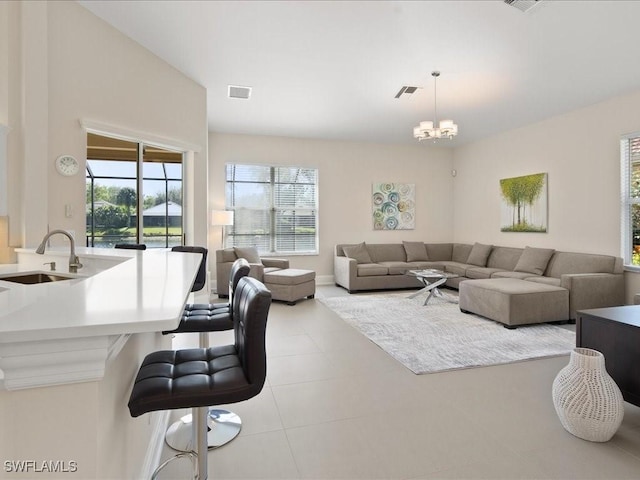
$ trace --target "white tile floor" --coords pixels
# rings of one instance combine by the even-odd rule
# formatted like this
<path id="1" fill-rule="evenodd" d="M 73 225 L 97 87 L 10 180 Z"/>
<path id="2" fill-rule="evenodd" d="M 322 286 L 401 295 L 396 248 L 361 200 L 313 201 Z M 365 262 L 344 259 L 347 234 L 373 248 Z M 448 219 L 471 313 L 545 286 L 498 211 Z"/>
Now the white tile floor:
<path id="1" fill-rule="evenodd" d="M 640 409 L 627 403 L 623 425 L 609 443 L 597 444 L 581 440 L 567 433 L 559 423 L 551 401 L 551 385 L 558 371 L 568 363 L 568 357 L 562 357 L 428 375 L 415 375 L 349 326 L 317 300 L 305 300 L 292 307 L 276 302 L 271 307 L 267 332 L 268 360 L 268 378 L 264 390 L 256 398 L 229 407 L 243 419 L 243 430 L 233 442 L 209 453 L 209 479 L 629 479 L 640 479 Z M 189 478 L 190 463 L 179 459 L 161 473 L 160 479 Z M 342 288 L 318 286 L 318 297 L 347 294 Z M 176 337 L 176 347 L 196 346 L 197 334 Z M 231 343 L 230 331 L 210 335 L 213 344 Z M 175 453 L 166 446 L 163 459 Z"/>

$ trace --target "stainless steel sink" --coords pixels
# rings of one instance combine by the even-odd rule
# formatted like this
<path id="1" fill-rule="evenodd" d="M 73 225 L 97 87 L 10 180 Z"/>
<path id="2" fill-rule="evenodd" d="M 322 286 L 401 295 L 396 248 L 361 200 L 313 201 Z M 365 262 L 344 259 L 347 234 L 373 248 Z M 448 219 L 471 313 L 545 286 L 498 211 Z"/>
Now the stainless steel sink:
<path id="1" fill-rule="evenodd" d="M 0 276 L 0 281 L 4 281 L 25 284 L 37 284 L 68 280 L 74 279 L 75 277 L 66 276 L 53 273 L 26 273 L 24 274 L 17 274 L 9 276 Z"/>

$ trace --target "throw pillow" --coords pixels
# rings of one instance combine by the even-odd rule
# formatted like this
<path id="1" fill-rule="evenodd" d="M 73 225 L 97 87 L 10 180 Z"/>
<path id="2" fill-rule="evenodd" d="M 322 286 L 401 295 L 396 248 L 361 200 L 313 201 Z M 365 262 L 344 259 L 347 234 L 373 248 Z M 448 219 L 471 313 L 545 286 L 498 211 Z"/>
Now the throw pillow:
<path id="1" fill-rule="evenodd" d="M 373 263 L 366 246 L 365 242 L 356 245 L 348 246 L 343 247 L 343 251 L 347 257 L 355 259 L 358 264 Z"/>
<path id="2" fill-rule="evenodd" d="M 537 275 L 543 275 L 548 263 L 556 250 L 551 249 L 534 248 L 526 246 L 514 269 L 516 271 L 530 273 Z"/>
<path id="3" fill-rule="evenodd" d="M 248 263 L 261 263 L 261 260 L 257 250 L 255 247 L 234 247 L 235 255 L 236 253 L 237 258 L 242 258 L 246 259 Z"/>
<path id="4" fill-rule="evenodd" d="M 403 241 L 403 245 L 406 253 L 407 262 L 420 261 L 428 261 L 428 256 L 425 243 L 423 242 L 415 242 Z"/>
<path id="5" fill-rule="evenodd" d="M 492 249 L 492 245 L 486 245 L 475 242 L 473 246 L 466 263 L 482 267 L 485 267 L 490 253 Z"/>

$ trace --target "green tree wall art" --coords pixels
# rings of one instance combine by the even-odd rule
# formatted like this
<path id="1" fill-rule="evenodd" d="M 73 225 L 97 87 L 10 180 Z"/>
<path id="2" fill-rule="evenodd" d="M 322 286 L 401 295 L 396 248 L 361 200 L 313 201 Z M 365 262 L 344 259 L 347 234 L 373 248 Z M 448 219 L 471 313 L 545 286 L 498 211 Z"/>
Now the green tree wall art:
<path id="1" fill-rule="evenodd" d="M 547 233 L 547 173 L 539 173 L 518 177 L 500 179 L 500 188 L 502 200 L 501 213 L 501 232 L 530 232 Z"/>

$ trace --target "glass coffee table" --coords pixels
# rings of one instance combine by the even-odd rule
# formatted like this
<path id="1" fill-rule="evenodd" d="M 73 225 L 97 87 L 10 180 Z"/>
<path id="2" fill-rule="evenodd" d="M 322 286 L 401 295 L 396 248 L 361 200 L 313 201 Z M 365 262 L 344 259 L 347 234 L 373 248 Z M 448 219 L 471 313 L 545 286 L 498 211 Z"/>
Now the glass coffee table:
<path id="1" fill-rule="evenodd" d="M 429 301 L 433 296 L 437 296 L 446 300 L 453 302 L 457 302 L 457 298 L 442 293 L 438 287 L 446 282 L 450 278 L 455 278 L 460 276 L 457 274 L 435 269 L 426 269 L 422 270 L 409 270 L 404 274 L 415 277 L 425 286 L 417 292 L 409 296 L 408 298 L 414 298 L 429 291 L 429 294 L 422 305 L 427 305 Z"/>

